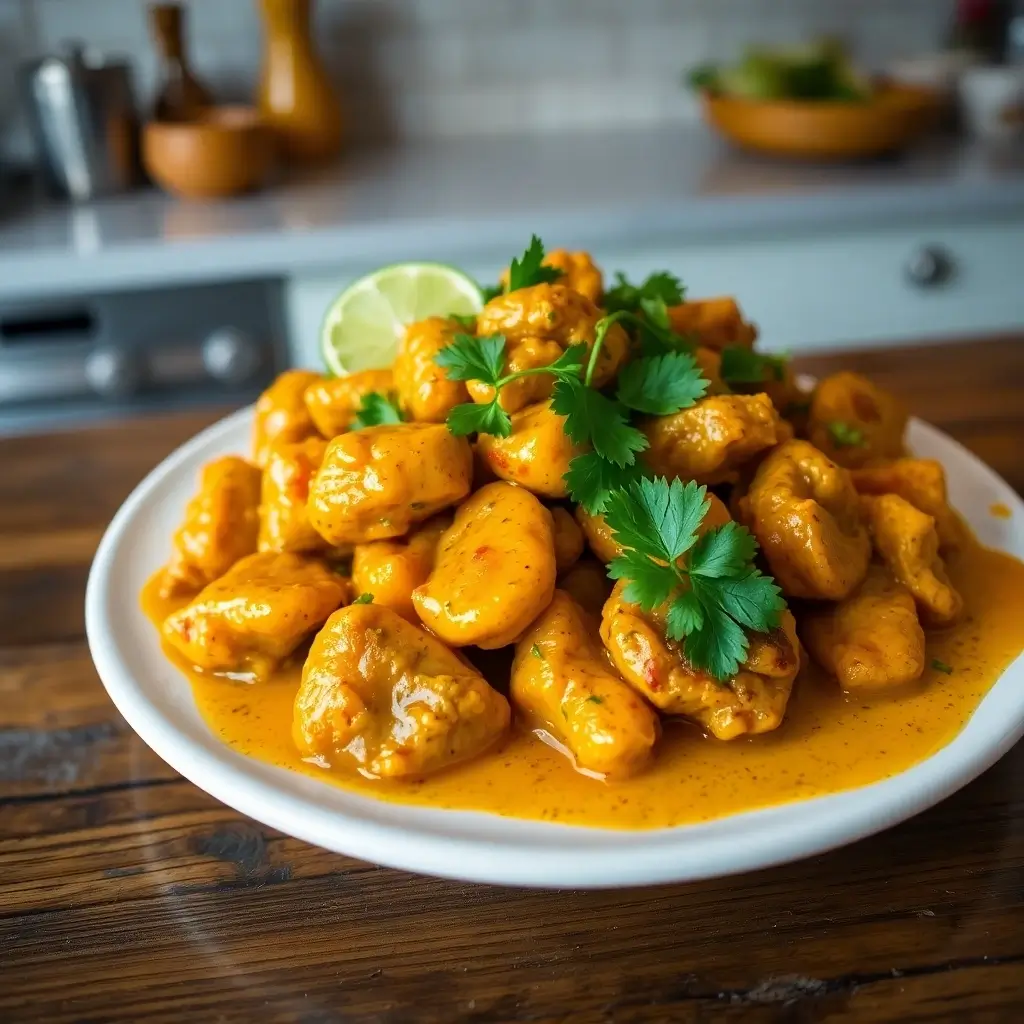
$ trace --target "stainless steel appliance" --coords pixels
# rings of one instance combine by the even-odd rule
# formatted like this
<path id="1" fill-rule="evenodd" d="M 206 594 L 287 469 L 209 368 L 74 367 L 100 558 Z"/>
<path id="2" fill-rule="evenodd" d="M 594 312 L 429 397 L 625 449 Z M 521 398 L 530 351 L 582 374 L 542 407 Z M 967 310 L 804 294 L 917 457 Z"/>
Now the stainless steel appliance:
<path id="1" fill-rule="evenodd" d="M 0 301 L 0 434 L 38 429 L 117 415 L 207 403 L 243 403 L 257 393 L 286 362 L 281 281 L 254 280 L 40 300 Z"/>
<path id="2" fill-rule="evenodd" d="M 46 56 L 28 65 L 23 72 L 24 88 L 41 168 L 51 188 L 76 201 L 85 201 L 97 196 L 128 189 L 139 181 L 139 127 L 129 64 L 119 61 L 106 61 L 92 56 L 80 46 L 73 46 L 65 56 Z"/>

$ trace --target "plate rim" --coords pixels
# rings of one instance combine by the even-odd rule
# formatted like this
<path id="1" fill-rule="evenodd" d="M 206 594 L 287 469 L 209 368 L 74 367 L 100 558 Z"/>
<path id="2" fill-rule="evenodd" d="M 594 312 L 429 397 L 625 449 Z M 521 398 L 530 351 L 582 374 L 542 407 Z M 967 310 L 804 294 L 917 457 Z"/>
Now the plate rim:
<path id="1" fill-rule="evenodd" d="M 547 888 L 602 888 L 693 881 L 770 867 L 845 846 L 905 820 L 956 792 L 994 764 L 1024 735 L 1024 686 L 1016 694 L 1015 714 L 1004 715 L 983 743 L 975 734 L 980 712 L 999 690 L 1009 690 L 1014 674 L 1024 679 L 1024 653 L 1007 667 L 954 739 L 922 761 L 891 777 L 848 790 L 665 829 L 623 831 L 529 821 L 482 812 L 427 809 L 376 800 L 241 754 L 216 737 L 201 719 L 203 741 L 181 730 L 165 716 L 126 667 L 105 605 L 111 593 L 111 575 L 128 529 L 155 491 L 183 464 L 252 421 L 253 407 L 247 406 L 210 425 L 170 453 L 133 490 L 112 519 L 96 551 L 86 587 L 85 616 L 87 641 L 100 679 L 116 708 L 139 737 L 179 774 L 220 801 L 263 824 L 317 846 L 384 866 L 463 881 Z M 1016 519 L 1024 519 L 1024 502 L 994 470 L 945 432 L 914 418 L 910 429 L 959 451 L 1011 507 Z M 344 794 L 344 810 L 325 807 L 325 793 Z M 297 796 L 281 787 L 286 776 L 294 788 L 309 789 L 313 796 Z M 796 828 L 785 820 L 794 815 L 808 819 Z M 735 828 L 746 833 L 738 845 Z M 522 832 L 521 842 L 505 833 Z"/>

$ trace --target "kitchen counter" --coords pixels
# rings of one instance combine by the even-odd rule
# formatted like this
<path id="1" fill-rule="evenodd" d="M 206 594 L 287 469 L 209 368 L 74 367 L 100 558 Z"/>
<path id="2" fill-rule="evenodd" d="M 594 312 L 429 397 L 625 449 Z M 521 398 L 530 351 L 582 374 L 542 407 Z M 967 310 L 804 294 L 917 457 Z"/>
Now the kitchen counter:
<path id="1" fill-rule="evenodd" d="M 461 884 L 370 866 L 278 834 L 221 805 L 173 772 L 126 727 L 100 686 L 84 641 L 82 604 L 87 569 L 102 530 L 125 495 L 156 462 L 214 417 L 189 413 L 52 436 L 0 441 L 0 1019 L 8 1023 L 85 1021 L 249 1024 L 253 1021 L 457 1021 L 661 1022 L 668 1020 L 1021 1020 L 1024 1010 L 1024 745 L 1019 744 L 978 780 L 939 805 L 882 834 L 809 860 L 732 878 L 627 891 L 543 892 Z M 870 373 L 1024 490 L 1024 345 L 1014 339 L 804 360 L 799 368 L 820 373 L 843 366 Z"/>
<path id="2" fill-rule="evenodd" d="M 1024 153 L 996 155 L 969 143 L 937 139 L 899 158 L 859 165 L 827 166 L 784 163 L 739 153 L 697 126 L 691 129 L 448 141 L 353 155 L 348 161 L 317 176 L 229 201 L 187 204 L 149 190 L 78 207 L 31 207 L 0 224 L 0 299 L 242 277 L 281 277 L 342 267 L 353 274 L 395 260 L 425 258 L 499 268 L 533 230 L 558 244 L 592 248 L 675 244 L 770 233 L 794 235 L 852 228 L 860 230 L 943 217 L 1001 220 L 1024 215 Z"/>

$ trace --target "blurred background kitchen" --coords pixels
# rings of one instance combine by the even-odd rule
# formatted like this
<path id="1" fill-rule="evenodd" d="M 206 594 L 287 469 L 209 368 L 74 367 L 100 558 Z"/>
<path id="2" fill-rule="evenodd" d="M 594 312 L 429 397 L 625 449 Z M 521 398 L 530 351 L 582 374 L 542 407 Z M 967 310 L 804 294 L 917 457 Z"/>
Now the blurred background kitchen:
<path id="1" fill-rule="evenodd" d="M 138 0 L 0 0 L 0 432 L 29 430 L 146 410 L 245 401 L 285 364 L 318 365 L 323 312 L 345 284 L 378 265 L 411 258 L 450 261 L 489 283 L 536 231 L 552 247 L 591 248 L 605 268 L 640 277 L 657 266 L 679 273 L 693 297 L 734 293 L 770 348 L 794 352 L 919 342 L 1013 331 L 1024 325 L 1024 2 L 909 0 L 209 0 L 152 6 Z"/>

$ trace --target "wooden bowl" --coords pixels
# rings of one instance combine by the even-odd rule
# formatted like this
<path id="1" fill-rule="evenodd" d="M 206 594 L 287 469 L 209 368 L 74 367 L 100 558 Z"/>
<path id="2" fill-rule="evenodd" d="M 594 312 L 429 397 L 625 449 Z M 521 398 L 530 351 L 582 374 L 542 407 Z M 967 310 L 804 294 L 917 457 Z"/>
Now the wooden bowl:
<path id="1" fill-rule="evenodd" d="M 734 98 L 705 93 L 703 99 L 704 116 L 721 134 L 742 147 L 776 155 L 825 160 L 843 160 L 873 157 L 899 150 L 932 126 L 939 107 L 939 99 L 933 90 L 901 83 L 882 86 L 872 100 L 864 103 L 796 101 L 792 100 L 762 101 Z"/>
<path id="2" fill-rule="evenodd" d="M 143 132 L 143 163 L 151 178 L 167 191 L 189 198 L 212 198 L 238 194 L 259 187 L 265 181 L 273 160 L 273 135 L 256 109 L 242 106 L 212 107 L 196 120 L 185 122 L 149 122 Z"/>

